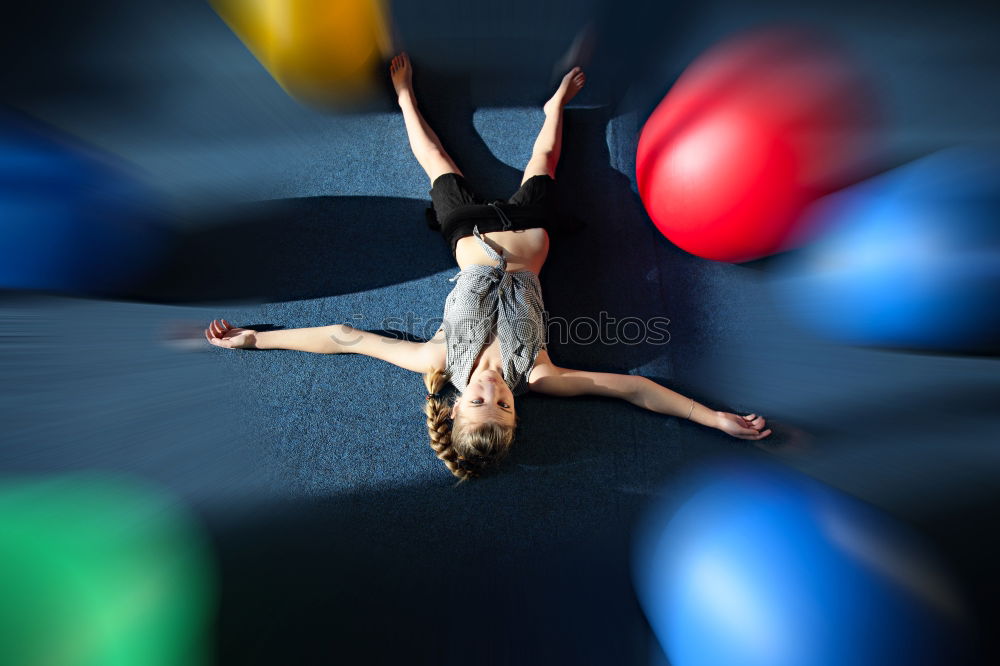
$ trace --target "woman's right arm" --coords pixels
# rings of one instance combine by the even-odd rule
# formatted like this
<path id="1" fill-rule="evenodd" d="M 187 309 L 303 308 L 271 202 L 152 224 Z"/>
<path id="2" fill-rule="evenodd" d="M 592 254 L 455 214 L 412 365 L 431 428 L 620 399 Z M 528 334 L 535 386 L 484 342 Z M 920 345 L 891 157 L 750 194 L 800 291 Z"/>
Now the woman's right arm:
<path id="1" fill-rule="evenodd" d="M 429 371 L 433 361 L 431 343 L 420 343 L 401 340 L 339 324 L 328 326 L 268 331 L 258 331 L 232 327 L 225 319 L 213 321 L 205 333 L 207 340 L 217 346 L 242 349 L 281 349 L 330 354 L 357 353 L 380 359 L 411 371 L 423 373 Z"/>
<path id="2" fill-rule="evenodd" d="M 336 354 L 345 352 L 340 341 L 347 339 L 342 325 L 331 325 L 327 326 L 276 330 L 259 332 L 255 334 L 255 348 L 260 350 L 281 349 L 326 354 Z"/>

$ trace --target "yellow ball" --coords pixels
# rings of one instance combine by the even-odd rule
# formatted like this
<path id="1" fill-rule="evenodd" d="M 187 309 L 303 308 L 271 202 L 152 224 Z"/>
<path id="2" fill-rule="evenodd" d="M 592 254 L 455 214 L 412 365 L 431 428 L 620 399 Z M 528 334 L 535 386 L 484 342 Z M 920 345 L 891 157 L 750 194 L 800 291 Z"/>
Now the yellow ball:
<path id="1" fill-rule="evenodd" d="M 381 65 L 391 52 L 388 13 L 382 0 L 210 0 L 214 9 L 288 94 L 305 104 L 322 107 L 335 106 L 365 97 L 373 91 L 381 75 Z"/>

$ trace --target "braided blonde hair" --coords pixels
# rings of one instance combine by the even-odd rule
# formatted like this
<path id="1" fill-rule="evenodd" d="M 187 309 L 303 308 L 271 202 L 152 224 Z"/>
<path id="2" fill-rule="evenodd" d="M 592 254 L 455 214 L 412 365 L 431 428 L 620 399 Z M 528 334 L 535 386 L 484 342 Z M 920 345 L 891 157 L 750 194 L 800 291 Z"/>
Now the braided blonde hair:
<path id="1" fill-rule="evenodd" d="M 424 408 L 431 448 L 453 475 L 459 478 L 459 484 L 480 475 L 489 468 L 496 466 L 507 456 L 514 438 L 515 426 L 506 426 L 496 423 L 487 423 L 474 427 L 465 427 L 459 418 L 451 422 L 451 403 L 441 395 L 447 385 L 448 375 L 437 368 L 424 375 L 424 383 L 428 393 Z"/>

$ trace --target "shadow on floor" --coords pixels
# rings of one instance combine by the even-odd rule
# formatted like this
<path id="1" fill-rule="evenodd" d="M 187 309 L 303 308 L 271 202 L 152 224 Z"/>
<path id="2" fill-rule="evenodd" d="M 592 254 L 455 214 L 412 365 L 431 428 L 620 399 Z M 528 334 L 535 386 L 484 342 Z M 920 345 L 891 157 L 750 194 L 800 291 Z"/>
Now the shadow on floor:
<path id="1" fill-rule="evenodd" d="M 426 226 L 425 214 L 429 201 L 390 197 L 312 197 L 245 204 L 226 211 L 224 218 L 191 225 L 195 230 L 179 235 L 163 270 L 131 295 L 135 300 L 166 303 L 188 303 L 226 301 L 252 301 L 269 302 L 317 298 L 373 289 L 419 278 L 453 268 L 455 263 L 440 237 Z"/>
<path id="2" fill-rule="evenodd" d="M 217 630 L 218 664 L 328 663 L 487 664 L 541 663 L 606 665 L 643 663 L 654 640 L 634 595 L 630 577 L 628 520 L 584 520 L 579 507 L 547 513 L 534 500 L 512 501 L 510 477 L 461 487 L 413 487 L 312 500 L 289 501 L 252 512 L 253 516 L 213 529 L 221 581 L 221 605 Z M 598 513 L 617 512 L 619 492 L 595 487 L 587 499 L 575 498 Z M 566 484 L 555 483 L 544 494 L 555 502 Z"/>

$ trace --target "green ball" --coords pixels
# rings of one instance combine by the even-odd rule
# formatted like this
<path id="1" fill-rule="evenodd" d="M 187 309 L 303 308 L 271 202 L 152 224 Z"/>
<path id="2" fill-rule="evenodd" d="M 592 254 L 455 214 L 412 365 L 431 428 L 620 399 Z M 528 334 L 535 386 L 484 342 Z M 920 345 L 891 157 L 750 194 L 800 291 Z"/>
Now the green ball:
<path id="1" fill-rule="evenodd" d="M 196 666 L 209 663 L 209 631 L 215 600 L 214 579 L 207 544 L 198 526 L 177 503 L 148 487 L 119 477 L 76 475 L 38 480 L 0 480 L 0 663 L 27 666 Z"/>

